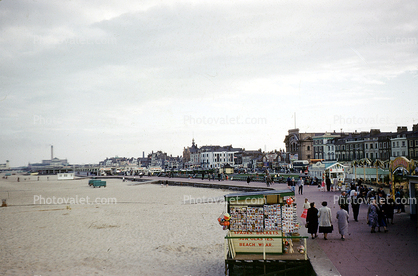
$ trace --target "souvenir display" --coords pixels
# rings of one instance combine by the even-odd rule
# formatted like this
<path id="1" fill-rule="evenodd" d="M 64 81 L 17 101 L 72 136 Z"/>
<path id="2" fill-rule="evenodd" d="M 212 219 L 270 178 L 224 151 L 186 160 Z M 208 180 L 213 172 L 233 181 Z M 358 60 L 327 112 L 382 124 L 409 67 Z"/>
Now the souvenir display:
<path id="1" fill-rule="evenodd" d="M 248 207 L 247 210 L 247 231 L 256 232 L 262 232 L 264 229 L 263 224 L 264 214 L 263 207 Z"/>
<path id="2" fill-rule="evenodd" d="M 293 199 L 289 196 L 286 200 L 287 203 L 292 202 L 292 204 L 287 204 L 282 206 L 282 229 L 283 233 L 290 233 L 297 232 L 299 227 L 298 228 L 299 225 L 297 221 L 296 207 L 296 203 L 293 203 Z"/>
<path id="3" fill-rule="evenodd" d="M 247 207 L 231 207 L 230 210 L 231 219 L 230 220 L 230 230 L 235 231 L 247 231 Z"/>
<path id="4" fill-rule="evenodd" d="M 281 208 L 280 204 L 273 204 L 271 205 L 264 205 L 264 230 L 269 231 L 275 231 L 282 230 L 281 209 Z"/>

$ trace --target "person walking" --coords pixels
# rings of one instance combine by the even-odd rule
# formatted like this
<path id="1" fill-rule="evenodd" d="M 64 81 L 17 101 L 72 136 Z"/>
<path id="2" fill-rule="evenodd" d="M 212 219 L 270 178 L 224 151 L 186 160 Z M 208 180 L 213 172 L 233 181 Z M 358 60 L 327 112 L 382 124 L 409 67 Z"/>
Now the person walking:
<path id="1" fill-rule="evenodd" d="M 386 216 L 387 224 L 389 224 L 389 220 L 392 225 L 394 224 L 393 220 L 394 212 L 394 202 L 393 198 L 389 198 L 388 203 L 384 206 L 386 207 L 385 212 Z"/>
<path id="2" fill-rule="evenodd" d="M 304 209 L 302 214 L 301 217 L 305 219 L 307 218 L 307 212 L 310 207 L 310 204 L 307 198 L 305 198 L 305 201 L 303 205 L 303 209 Z"/>
<path id="3" fill-rule="evenodd" d="M 351 204 L 353 211 L 353 216 L 355 221 L 358 222 L 358 218 L 360 206 L 359 201 L 359 192 L 358 192 L 355 190 L 351 190 L 350 194 L 351 200 Z"/>
<path id="4" fill-rule="evenodd" d="M 340 209 L 337 213 L 338 226 L 339 232 L 341 234 L 341 238 L 344 242 L 346 236 L 348 232 L 348 221 L 349 215 L 347 211 L 340 205 Z"/>
<path id="5" fill-rule="evenodd" d="M 248 186 L 250 183 L 251 179 L 249 175 L 247 177 L 247 181 L 246 179 Z"/>
<path id="6" fill-rule="evenodd" d="M 271 181 L 271 177 L 268 173 L 266 176 L 266 180 L 265 178 L 267 187 L 270 187 L 271 183 L 272 179 Z"/>
<path id="7" fill-rule="evenodd" d="M 329 177 L 327 175 L 326 179 L 326 183 L 327 191 L 330 192 L 331 188 L 331 181 Z"/>
<path id="8" fill-rule="evenodd" d="M 308 233 L 310 233 L 313 240 L 314 239 L 317 237 L 318 225 L 318 210 L 319 209 L 315 208 L 315 204 L 313 201 L 311 204 L 310 202 L 310 207 L 307 212 L 306 222 L 308 227 Z"/>
<path id="9" fill-rule="evenodd" d="M 297 183 L 298 189 L 298 193 L 302 195 L 303 195 L 303 191 L 304 181 L 302 178 L 303 177 L 300 177 Z"/>
<path id="10" fill-rule="evenodd" d="M 348 212 L 349 212 L 349 207 L 347 195 L 345 191 L 343 191 L 342 193 L 341 191 L 341 196 L 339 197 L 338 204 L 339 205 L 345 210 Z"/>
<path id="11" fill-rule="evenodd" d="M 319 228 L 319 233 L 324 233 L 324 240 L 327 240 L 327 235 L 328 233 L 332 233 L 333 229 L 332 222 L 332 218 L 331 209 L 327 207 L 327 202 L 325 201 L 323 202 L 322 203 L 322 207 L 318 210 Z"/>
<path id="12" fill-rule="evenodd" d="M 386 219 L 386 215 L 385 210 L 388 208 L 384 206 L 386 205 L 384 198 L 381 198 L 379 203 L 378 206 L 380 210 L 378 212 L 378 232 L 380 232 L 380 227 L 383 227 L 384 229 L 384 233 L 386 233 L 388 232 L 387 228 Z"/>
<path id="13" fill-rule="evenodd" d="M 375 229 L 378 224 L 378 212 L 380 211 L 375 199 L 373 198 L 372 198 L 368 207 L 367 218 L 367 223 L 371 228 L 371 233 L 375 233 L 376 232 Z"/>

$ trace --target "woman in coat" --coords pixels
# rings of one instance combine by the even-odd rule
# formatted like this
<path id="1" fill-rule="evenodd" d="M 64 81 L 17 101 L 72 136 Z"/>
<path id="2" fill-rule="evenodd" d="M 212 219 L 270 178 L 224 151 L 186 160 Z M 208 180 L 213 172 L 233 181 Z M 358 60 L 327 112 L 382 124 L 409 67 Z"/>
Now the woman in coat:
<path id="1" fill-rule="evenodd" d="M 367 217 L 367 223 L 371 228 L 371 233 L 375 233 L 375 229 L 377 225 L 378 227 L 378 214 L 380 211 L 380 209 L 376 203 L 376 201 L 373 197 L 373 199 L 371 199 L 371 202 L 368 208 Z"/>
<path id="2" fill-rule="evenodd" d="M 323 202 L 322 203 L 322 207 L 318 210 L 319 226 L 319 233 L 324 233 L 324 239 L 327 240 L 327 235 L 328 233 L 332 233 L 332 220 L 331 209 L 327 207 L 327 202 L 325 201 Z"/>
<path id="3" fill-rule="evenodd" d="M 348 232 L 348 220 L 349 216 L 348 212 L 345 209 L 344 210 L 342 205 L 340 205 L 340 209 L 337 213 L 338 226 L 339 232 L 341 234 L 341 238 L 344 242 L 346 236 Z"/>
<path id="4" fill-rule="evenodd" d="M 315 208 L 315 204 L 313 201 L 311 204 L 310 202 L 310 207 L 307 212 L 306 223 L 307 221 L 308 227 L 308 233 L 310 233 L 312 238 L 313 239 L 317 237 L 318 223 L 318 209 Z"/>

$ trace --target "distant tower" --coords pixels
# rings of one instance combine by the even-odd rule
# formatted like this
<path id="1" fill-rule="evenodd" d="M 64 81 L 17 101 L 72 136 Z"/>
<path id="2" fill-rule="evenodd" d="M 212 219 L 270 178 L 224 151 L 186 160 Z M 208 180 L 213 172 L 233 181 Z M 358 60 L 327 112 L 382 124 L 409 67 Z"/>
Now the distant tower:
<path id="1" fill-rule="evenodd" d="M 51 145 L 51 160 L 53 160 L 53 145 Z"/>

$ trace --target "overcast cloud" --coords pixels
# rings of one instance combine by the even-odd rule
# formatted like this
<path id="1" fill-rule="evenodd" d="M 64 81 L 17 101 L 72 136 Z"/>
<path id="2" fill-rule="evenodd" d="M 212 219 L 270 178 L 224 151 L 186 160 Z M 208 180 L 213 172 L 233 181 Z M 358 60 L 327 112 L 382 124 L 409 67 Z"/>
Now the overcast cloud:
<path id="1" fill-rule="evenodd" d="M 416 1 L 244 1 L 226 3 L 222 1 L 18 1 L 2 0 L 0 6 L 0 163 L 10 160 L 12 166 L 22 166 L 50 158 L 49 148 L 52 143 L 56 157 L 67 158 L 70 163 L 95 163 L 112 156 L 138 157 L 153 150 L 161 150 L 174 155 L 181 155 L 184 146 L 190 146 L 193 136 L 199 145 L 214 144 L 268 150 L 284 148 L 283 141 L 288 129 L 294 128 L 294 112 L 297 126 L 302 132 L 345 131 L 367 131 L 373 128 L 394 132 L 399 124 L 409 127 L 418 122 L 418 25 Z"/>

